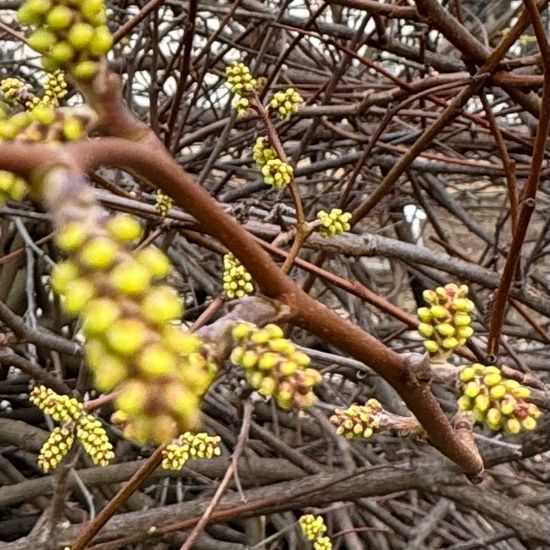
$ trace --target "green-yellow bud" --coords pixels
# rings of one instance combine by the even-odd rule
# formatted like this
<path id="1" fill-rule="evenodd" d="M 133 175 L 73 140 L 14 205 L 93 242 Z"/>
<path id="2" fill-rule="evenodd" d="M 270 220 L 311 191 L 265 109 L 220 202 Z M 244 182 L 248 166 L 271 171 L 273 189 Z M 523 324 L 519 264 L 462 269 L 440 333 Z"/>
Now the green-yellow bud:
<path id="1" fill-rule="evenodd" d="M 79 255 L 79 259 L 86 267 L 97 270 L 104 270 L 109 268 L 113 263 L 117 255 L 118 249 L 115 243 L 110 239 L 106 237 L 97 237 L 88 241 L 82 248 Z"/>
<path id="2" fill-rule="evenodd" d="M 48 13 L 46 18 L 46 22 L 51 29 L 59 30 L 64 29 L 70 25 L 72 21 L 73 17 L 73 11 L 66 6 L 62 5 L 57 5 Z"/>
<path id="3" fill-rule="evenodd" d="M 117 304 L 113 300 L 106 298 L 100 298 L 91 301 L 87 306 L 83 314 L 83 330 L 87 337 L 91 336 L 104 334 L 120 315 L 120 310 Z"/>
<path id="4" fill-rule="evenodd" d="M 464 411 L 470 410 L 474 407 L 471 400 L 468 396 L 464 395 L 463 395 L 458 398 L 457 403 L 459 410 Z"/>
<path id="5" fill-rule="evenodd" d="M 475 306 L 473 302 L 470 300 L 466 298 L 457 298 L 452 302 L 453 308 L 454 306 L 455 311 L 464 312 L 468 313 L 469 312 L 473 310 Z"/>
<path id="6" fill-rule="evenodd" d="M 145 267 L 149 270 L 153 277 L 158 279 L 166 277 L 168 274 L 171 266 L 168 257 L 161 251 L 157 248 L 150 246 L 140 251 L 136 256 L 136 261 L 141 265 Z"/>
<path id="7" fill-rule="evenodd" d="M 474 367 L 465 367 L 461 370 L 460 375 L 460 380 L 463 382 L 467 382 L 472 381 L 476 374 Z"/>
<path id="8" fill-rule="evenodd" d="M 468 326 L 459 326 L 456 331 L 456 335 L 458 338 L 465 339 L 470 338 L 474 333 L 474 331 L 472 327 Z"/>
<path id="9" fill-rule="evenodd" d="M 486 421 L 487 425 L 491 430 L 496 431 L 500 429 L 502 425 L 502 417 L 501 413 L 498 409 L 494 408 L 490 408 L 487 412 L 486 417 Z"/>
<path id="10" fill-rule="evenodd" d="M 521 430 L 521 425 L 519 421 L 515 418 L 510 418 L 505 421 L 504 426 L 505 431 L 510 434 L 516 434 L 520 432 Z"/>
<path id="11" fill-rule="evenodd" d="M 166 322 L 181 318 L 183 311 L 183 304 L 174 288 L 166 286 L 159 286 L 148 291 L 145 295 L 141 304 L 141 308 L 144 315 L 149 321 L 162 324 Z"/>
<path id="12" fill-rule="evenodd" d="M 32 33 L 28 39 L 28 44 L 31 48 L 40 53 L 46 53 L 56 42 L 56 37 L 54 33 L 43 28 L 39 28 Z"/>
<path id="13" fill-rule="evenodd" d="M 80 313 L 94 296 L 95 292 L 95 288 L 92 282 L 81 278 L 68 283 L 65 292 L 65 298 L 63 302 L 63 308 L 68 315 L 76 315 Z"/>
<path id="14" fill-rule="evenodd" d="M 442 306 L 438 305 L 435 305 L 430 308 L 431 315 L 435 318 L 438 319 L 442 319 L 448 315 L 448 312 L 446 308 Z"/>
<path id="15" fill-rule="evenodd" d="M 157 344 L 149 345 L 143 350 L 138 359 L 138 366 L 143 373 L 152 377 L 161 377 L 169 374 L 176 368 L 176 357 L 168 349 L 161 345 Z"/>
<path id="16" fill-rule="evenodd" d="M 505 386 L 501 384 L 497 384 L 490 388 L 489 393 L 490 393 L 490 397 L 495 400 L 500 400 L 506 394 L 506 390 Z"/>
<path id="17" fill-rule="evenodd" d="M 422 307 L 417 309 L 417 314 L 420 320 L 423 322 L 427 323 L 431 321 L 432 317 L 432 315 L 429 308 L 425 307 Z"/>
<path id="18" fill-rule="evenodd" d="M 464 313 L 458 313 L 454 315 L 453 321 L 455 325 L 455 326 L 460 327 L 468 326 L 471 322 L 471 318 L 468 314 Z"/>
<path id="19" fill-rule="evenodd" d="M 441 323 L 443 324 L 438 324 L 436 327 L 437 332 L 442 336 L 446 337 L 450 337 L 454 336 L 455 332 L 454 328 L 451 324 L 447 323 Z"/>
<path id="20" fill-rule="evenodd" d="M 136 296 L 143 294 L 145 290 L 149 287 L 151 280 L 151 273 L 147 268 L 134 261 L 128 261 L 118 265 L 113 270 L 110 277 L 110 281 L 117 290 L 127 295 Z"/>
<path id="21" fill-rule="evenodd" d="M 442 346 L 447 349 L 454 349 L 460 345 L 458 341 L 455 337 L 446 337 L 442 342 Z"/>
<path id="22" fill-rule="evenodd" d="M 96 62 L 88 60 L 79 62 L 73 69 L 72 74 L 76 79 L 85 81 L 93 78 L 97 72 L 98 66 Z"/>
<path id="23" fill-rule="evenodd" d="M 430 353 L 435 353 L 439 350 L 439 346 L 436 341 L 432 340 L 424 340 L 423 344 L 426 350 Z"/>
<path id="24" fill-rule="evenodd" d="M 418 332 L 423 336 L 426 338 L 430 338 L 433 334 L 434 330 L 433 326 L 427 323 L 421 322 L 418 326 Z"/>
<path id="25" fill-rule="evenodd" d="M 88 49 L 91 54 L 99 57 L 102 56 L 109 51 L 113 43 L 113 38 L 107 26 L 101 26 L 96 28 L 93 36 L 88 45 Z"/>
<path id="26" fill-rule="evenodd" d="M 147 337 L 147 330 L 144 324 L 137 320 L 133 319 L 119 319 L 112 324 L 106 334 L 108 344 L 114 351 L 124 356 L 130 356 L 136 353 L 144 343 Z"/>
<path id="27" fill-rule="evenodd" d="M 138 220 L 133 216 L 126 214 L 118 214 L 110 219 L 107 224 L 107 230 L 117 240 L 124 243 L 128 242 L 129 243 L 134 241 L 140 237 L 142 233 L 142 227 Z"/>
<path id="28" fill-rule="evenodd" d="M 478 383 L 474 381 L 472 381 L 467 383 L 464 389 L 464 394 L 469 397 L 474 398 L 480 393 L 481 389 Z"/>
<path id="29" fill-rule="evenodd" d="M 73 47 L 67 42 L 58 42 L 52 46 L 49 52 L 49 57 L 61 64 L 66 64 L 70 62 L 73 58 L 75 54 Z"/>

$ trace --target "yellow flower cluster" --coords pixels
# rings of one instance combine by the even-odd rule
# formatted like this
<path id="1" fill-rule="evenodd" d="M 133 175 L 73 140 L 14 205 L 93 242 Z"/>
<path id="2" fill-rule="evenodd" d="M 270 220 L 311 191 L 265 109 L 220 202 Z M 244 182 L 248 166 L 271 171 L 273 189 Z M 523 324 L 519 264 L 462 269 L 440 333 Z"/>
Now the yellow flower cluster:
<path id="1" fill-rule="evenodd" d="M 31 48 L 43 55 L 42 60 L 45 69 L 52 72 L 61 68 L 67 70 L 75 79 L 88 80 L 94 77 L 98 67 L 98 61 L 102 59 L 112 46 L 112 36 L 106 24 L 107 18 L 104 0 L 73 0 L 66 2 L 59 0 L 25 0 L 18 11 L 18 19 L 21 24 L 37 27 L 28 38 L 28 43 Z"/>
<path id="2" fill-rule="evenodd" d="M 63 297 L 62 305 L 67 314 L 80 315 L 86 340 L 85 348 L 88 364 L 93 373 L 96 387 L 101 391 L 117 390 L 116 406 L 126 419 L 124 435 L 139 442 L 149 441 L 163 443 L 172 440 L 180 433 L 194 427 L 198 423 L 199 398 L 207 389 L 215 372 L 215 366 L 207 360 L 200 339 L 171 323 L 181 318 L 184 304 L 172 287 L 156 283 L 167 275 L 170 269 L 170 260 L 158 249 L 150 245 L 138 252 L 131 252 L 131 244 L 141 236 L 141 226 L 133 216 L 117 214 L 102 225 L 85 217 L 65 224 L 58 232 L 57 245 L 70 256 L 68 260 L 57 265 L 52 275 L 52 288 Z"/>
<path id="3" fill-rule="evenodd" d="M 49 388 L 42 386 L 36 386 L 31 393 L 29 399 L 33 404 L 51 416 L 53 420 L 65 424 L 54 429 L 43 446 L 38 459 L 38 463 L 42 470 L 46 472 L 57 467 L 74 442 L 74 432 L 88 454 L 96 465 L 105 466 L 115 457 L 106 433 L 100 421 L 93 416 L 85 413 L 83 405 L 77 400 L 66 395 L 60 395 Z"/>
<path id="4" fill-rule="evenodd" d="M 257 138 L 253 150 L 253 158 L 261 172 L 265 183 L 276 188 L 281 188 L 289 184 L 293 176 L 293 170 L 292 166 L 278 158 L 276 152 L 268 143 L 268 139 L 264 137 Z"/>
<path id="5" fill-rule="evenodd" d="M 234 327 L 232 335 L 237 344 L 231 354 L 231 361 L 245 369 L 245 373 L 248 383 L 262 395 L 274 398 L 279 407 L 287 410 L 294 406 L 301 408 L 313 406 L 316 398 L 311 388 L 323 381 L 320 373 L 314 369 L 308 368 L 310 360 L 306 354 L 297 350 L 294 344 L 285 338 L 282 330 L 278 325 L 270 324 L 261 329 L 252 324 L 241 322 Z"/>
<path id="6" fill-rule="evenodd" d="M 174 201 L 170 196 L 164 193 L 161 189 L 157 189 L 156 194 L 156 198 L 155 207 L 157 211 L 162 217 L 166 217 L 168 213 L 173 206 Z"/>
<path id="7" fill-rule="evenodd" d="M 271 109 L 275 110 L 277 116 L 281 119 L 287 119 L 298 110 L 299 106 L 303 101 L 302 97 L 300 95 L 294 88 L 288 88 L 284 91 L 280 91 L 275 93 L 269 105 Z"/>
<path id="8" fill-rule="evenodd" d="M 17 78 L 10 77 L 0 81 L 0 89 L 6 102 L 12 105 L 24 106 L 27 110 L 31 110 L 40 103 L 59 105 L 60 100 L 67 95 L 67 83 L 62 71 L 57 70 L 53 73 L 47 73 L 42 84 L 44 92 L 43 96 L 39 97 L 32 92 L 30 86 Z"/>
<path id="9" fill-rule="evenodd" d="M 348 212 L 343 212 L 340 208 L 335 208 L 328 212 L 322 210 L 317 213 L 317 219 L 321 221 L 321 226 L 319 230 L 320 235 L 325 238 L 329 238 L 343 233 L 349 231 L 351 227 L 349 222 L 352 216 L 352 214 Z"/>
<path id="10" fill-rule="evenodd" d="M 515 380 L 503 378 L 500 368 L 493 366 L 486 366 L 477 363 L 470 366 L 463 366 L 459 376 L 463 393 L 458 402 L 459 409 L 465 411 L 472 411 L 476 422 L 484 424 L 492 431 L 498 431 L 503 429 L 510 434 L 516 434 L 523 430 L 534 430 L 541 412 L 536 405 L 525 401 L 530 395 L 530 389 Z"/>
<path id="11" fill-rule="evenodd" d="M 239 117 L 244 117 L 248 111 L 250 107 L 250 100 L 246 97 L 238 96 L 238 95 L 234 97 L 232 102 L 232 106 L 236 111 Z"/>
<path id="12" fill-rule="evenodd" d="M 92 460 L 94 464 L 101 466 L 107 466 L 114 457 L 114 454 L 112 446 L 108 439 L 106 432 L 101 423 L 98 419 L 91 415 L 85 414 L 80 419 L 77 425 L 76 431 L 77 437 Z"/>
<path id="13" fill-rule="evenodd" d="M 250 274 L 238 260 L 230 253 L 224 254 L 223 263 L 224 267 L 223 278 L 223 289 L 229 299 L 241 298 L 254 292 L 254 287 L 252 283 L 252 278 Z"/>
<path id="14" fill-rule="evenodd" d="M 248 67 L 242 63 L 235 61 L 230 66 L 226 67 L 226 76 L 232 92 L 236 95 L 233 101 L 233 106 L 236 110 L 239 116 L 244 116 L 250 107 L 250 97 L 252 96 L 257 85 L 257 80 L 252 76 Z"/>
<path id="15" fill-rule="evenodd" d="M 312 541 L 316 540 L 323 536 L 327 529 L 324 520 L 321 516 L 315 516 L 311 514 L 307 514 L 301 516 L 298 521 L 302 532 L 307 540 Z"/>
<path id="16" fill-rule="evenodd" d="M 25 180 L 17 176 L 11 172 L 0 170 L 0 207 L 4 206 L 7 199 L 18 201 L 23 199 L 25 197 L 27 190 Z"/>
<path id="17" fill-rule="evenodd" d="M 277 159 L 277 155 L 274 149 L 268 145 L 268 139 L 265 137 L 258 137 L 253 148 L 253 158 L 257 165 L 260 170 L 269 160 Z"/>
<path id="18" fill-rule="evenodd" d="M 382 405 L 375 399 L 369 399 L 365 405 L 352 404 L 348 409 L 336 409 L 330 419 L 330 422 L 337 427 L 337 434 L 342 435 L 348 439 L 359 438 L 369 439 L 380 427 L 380 423 L 383 411 Z"/>
<path id="19" fill-rule="evenodd" d="M 32 391 L 29 397 L 29 401 L 34 405 L 42 410 L 57 422 L 68 423 L 79 420 L 83 413 L 83 405 L 78 400 L 65 395 L 59 395 L 50 388 L 43 386 L 36 386 Z"/>
<path id="20" fill-rule="evenodd" d="M 465 344 L 468 338 L 472 336 L 474 331 L 470 325 L 472 320 L 469 314 L 474 308 L 473 302 L 467 296 L 469 290 L 467 285 L 457 285 L 452 283 L 432 290 L 425 290 L 423 296 L 429 307 L 421 307 L 416 311 L 421 322 L 418 327 L 418 331 L 424 339 L 424 346 L 430 354 L 447 358 L 457 348 Z"/>
<path id="21" fill-rule="evenodd" d="M 276 158 L 267 161 L 261 168 L 261 172 L 265 183 L 272 186 L 277 189 L 281 189 L 290 183 L 293 177 L 293 169 L 291 165 L 280 160 L 282 159 Z"/>
<path id="22" fill-rule="evenodd" d="M 47 73 L 43 83 L 44 95 L 41 101 L 55 105 L 59 104 L 60 100 L 64 98 L 67 94 L 67 84 L 63 71 L 57 70 L 52 73 Z"/>
<path id="23" fill-rule="evenodd" d="M 0 89 L 6 102 L 11 105 L 19 106 L 23 106 L 28 109 L 30 109 L 37 104 L 40 100 L 31 90 L 30 86 L 18 78 L 9 77 L 0 81 Z"/>
<path id="24" fill-rule="evenodd" d="M 323 536 L 318 538 L 313 542 L 313 549 L 316 550 L 332 550 L 332 544 L 331 539 L 327 536 Z"/>
<path id="25" fill-rule="evenodd" d="M 55 427 L 50 434 L 48 438 L 41 448 L 38 458 L 38 467 L 45 473 L 56 468 L 71 448 L 74 442 L 74 436 L 72 430 L 66 427 Z"/>
<path id="26" fill-rule="evenodd" d="M 225 69 L 227 79 L 233 93 L 245 97 L 252 95 L 255 89 L 257 81 L 251 74 L 249 68 L 244 64 L 235 60 L 232 64 Z"/>
<path id="27" fill-rule="evenodd" d="M 162 467 L 169 470 L 181 470 L 186 462 L 190 459 L 206 458 L 210 459 L 221 454 L 220 443 L 221 438 L 218 436 L 210 436 L 205 432 L 198 433 L 186 432 L 179 437 L 178 440 L 167 446 L 162 452 L 163 456 Z"/>

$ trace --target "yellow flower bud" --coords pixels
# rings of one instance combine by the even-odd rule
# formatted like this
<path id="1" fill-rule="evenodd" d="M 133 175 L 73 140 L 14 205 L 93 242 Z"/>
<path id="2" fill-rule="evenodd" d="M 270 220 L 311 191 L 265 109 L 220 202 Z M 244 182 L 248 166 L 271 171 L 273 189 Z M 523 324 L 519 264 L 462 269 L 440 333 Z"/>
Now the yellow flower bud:
<path id="1" fill-rule="evenodd" d="M 57 244 L 60 248 L 66 252 L 71 252 L 81 247 L 87 237 L 87 230 L 81 222 L 69 222 L 60 229 L 56 238 Z"/>
<path id="2" fill-rule="evenodd" d="M 80 278 L 68 283 L 65 289 L 63 305 L 63 308 L 68 315 L 76 315 L 82 312 L 82 311 L 94 296 L 95 294 L 95 288 L 93 284 L 86 279 Z"/>
<path id="3" fill-rule="evenodd" d="M 91 269 L 104 270 L 109 268 L 113 263 L 117 255 L 118 251 L 116 244 L 110 239 L 106 237 L 95 237 L 84 244 L 80 251 L 79 258 L 83 265 Z"/>
<path id="4" fill-rule="evenodd" d="M 122 243 L 130 243 L 140 238 L 142 231 L 141 225 L 136 217 L 126 214 L 118 214 L 107 222 L 107 229 L 111 236 Z"/>
<path id="5" fill-rule="evenodd" d="M 432 325 L 425 323 L 420 323 L 418 326 L 418 332 L 423 336 L 426 338 L 430 338 L 433 334 L 434 332 L 434 328 Z"/>
<path id="6" fill-rule="evenodd" d="M 432 340 L 427 340 L 423 342 L 423 344 L 426 350 L 430 353 L 435 353 L 439 350 L 439 346 L 436 341 Z"/>
<path id="7" fill-rule="evenodd" d="M 474 398 L 480 393 L 481 389 L 478 383 L 474 381 L 472 381 L 467 383 L 464 389 L 464 394 L 469 397 Z"/>
<path id="8" fill-rule="evenodd" d="M 132 261 L 127 261 L 116 266 L 112 271 L 110 275 L 110 281 L 114 288 L 120 292 L 127 295 L 136 296 L 143 294 L 145 290 L 149 287 L 151 280 L 151 272 L 144 266 Z"/>
<path id="9" fill-rule="evenodd" d="M 136 353 L 145 342 L 147 335 L 147 330 L 144 324 L 138 320 L 129 318 L 130 319 L 120 319 L 114 322 L 107 332 L 106 336 L 108 344 L 113 350 L 121 355 L 128 357 Z"/>
<path id="10" fill-rule="evenodd" d="M 120 310 L 117 304 L 113 300 L 105 298 L 99 298 L 91 301 L 87 306 L 83 313 L 83 330 L 86 336 L 90 336 L 104 334 L 120 315 Z"/>

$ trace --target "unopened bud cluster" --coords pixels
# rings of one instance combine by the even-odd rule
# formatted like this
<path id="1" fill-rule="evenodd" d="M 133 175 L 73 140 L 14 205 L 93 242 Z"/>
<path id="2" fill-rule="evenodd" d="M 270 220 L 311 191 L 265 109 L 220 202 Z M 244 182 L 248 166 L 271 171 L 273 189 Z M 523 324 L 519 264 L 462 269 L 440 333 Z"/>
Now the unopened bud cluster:
<path id="1" fill-rule="evenodd" d="M 330 419 L 330 422 L 337 427 L 336 434 L 342 435 L 348 439 L 359 438 L 369 439 L 380 427 L 383 411 L 382 405 L 375 399 L 369 399 L 365 405 L 352 404 L 348 409 L 336 409 Z"/>
<path id="2" fill-rule="evenodd" d="M 252 283 L 252 278 L 250 274 L 241 263 L 237 260 L 233 254 L 229 253 L 224 255 L 223 262 L 224 271 L 223 272 L 223 289 L 225 293 L 230 299 L 241 298 L 254 292 L 254 287 Z"/>
<path id="3" fill-rule="evenodd" d="M 104 428 L 98 419 L 91 415 L 85 414 L 80 419 L 76 428 L 76 434 L 86 452 L 91 458 L 94 464 L 101 466 L 107 466 L 114 457 L 114 453 Z"/>
<path id="4" fill-rule="evenodd" d="M 241 322 L 234 327 L 232 334 L 236 344 L 231 354 L 232 362 L 243 367 L 248 382 L 250 386 L 266 397 L 273 397 L 279 407 L 287 410 L 293 407 L 303 408 L 312 406 L 316 399 L 312 388 L 323 380 L 318 371 L 308 367 L 310 363 L 310 359 L 304 352 L 298 351 L 293 343 L 285 338 L 282 330 L 278 325 L 270 324 L 261 329 L 249 323 Z"/>
<path id="5" fill-rule="evenodd" d="M 284 91 L 279 91 L 274 94 L 272 99 L 269 104 L 269 107 L 276 112 L 277 116 L 281 119 L 287 119 L 298 110 L 299 107 L 303 100 L 300 94 L 293 88 L 288 88 Z"/>
<path id="6" fill-rule="evenodd" d="M 47 73 L 42 83 L 44 90 L 43 96 L 39 97 L 33 93 L 30 86 L 18 78 L 4 78 L 0 83 L 0 90 L 6 102 L 11 105 L 24 107 L 30 111 L 40 103 L 59 105 L 60 100 L 67 95 L 67 82 L 62 71 L 59 70 L 52 73 Z"/>
<path id="7" fill-rule="evenodd" d="M 30 86 L 18 78 L 9 77 L 0 81 L 0 90 L 2 93 L 4 99 L 9 105 L 18 106 L 22 106 L 29 110 L 41 101 L 32 91 Z"/>
<path id="8" fill-rule="evenodd" d="M 311 514 L 301 515 L 299 519 L 299 524 L 304 537 L 309 541 L 313 541 L 313 548 L 316 550 L 332 550 L 332 544 L 330 538 L 324 535 L 327 529 L 324 520 L 321 516 L 315 516 Z"/>
<path id="9" fill-rule="evenodd" d="M 25 0 L 18 11 L 18 19 L 21 24 L 36 27 L 28 39 L 28 46 L 43 55 L 42 60 L 45 69 L 52 72 L 58 69 L 68 70 L 75 79 L 88 80 L 94 77 L 98 67 L 98 61 L 102 59 L 112 46 L 113 39 L 106 24 L 107 20 L 104 0 L 72 0 L 68 2 L 60 0 Z"/>
<path id="10" fill-rule="evenodd" d="M 443 287 L 439 287 L 435 290 L 425 290 L 423 294 L 424 299 L 429 306 L 419 308 L 417 312 L 420 322 L 417 330 L 424 339 L 424 346 L 430 354 L 444 357 L 448 357 L 457 348 L 465 344 L 468 338 L 472 336 L 474 331 L 470 324 L 472 320 L 469 314 L 474 308 L 473 302 L 467 298 L 469 288 L 465 285 L 448 284 Z"/>
<path id="11" fill-rule="evenodd" d="M 67 454 L 71 448 L 74 442 L 73 430 L 66 427 L 55 427 L 50 434 L 48 438 L 41 448 L 37 460 L 39 468 L 45 473 L 56 468 Z"/>
<path id="12" fill-rule="evenodd" d="M 0 89 L 6 102 L 11 105 L 24 107 L 28 110 L 32 110 L 36 106 L 41 103 L 59 105 L 61 99 L 67 95 L 67 83 L 62 71 L 58 70 L 52 73 L 47 73 L 42 83 L 43 89 L 43 96 L 39 97 L 32 92 L 31 87 L 20 79 L 11 77 L 3 79 L 0 83 Z"/>
<path id="13" fill-rule="evenodd" d="M 101 423 L 97 418 L 84 412 L 84 408 L 81 402 L 66 395 L 60 395 L 49 388 L 42 386 L 35 386 L 29 397 L 30 402 L 42 410 L 54 420 L 63 424 L 52 431 L 41 449 L 38 459 L 39 466 L 45 472 L 56 468 L 75 442 L 75 433 L 87 453 L 95 464 L 106 467 L 114 457 L 113 448 Z"/>
<path id="14" fill-rule="evenodd" d="M 276 151 L 271 147 L 269 145 L 268 138 L 264 137 L 258 137 L 253 148 L 253 158 L 257 165 L 260 170 L 269 160 L 277 159 Z"/>
<path id="15" fill-rule="evenodd" d="M 196 459 L 203 458 L 210 459 L 221 454 L 220 444 L 221 438 L 218 436 L 210 436 L 205 432 L 197 433 L 187 432 L 179 436 L 177 440 L 167 446 L 162 452 L 163 457 L 162 464 L 163 468 L 169 470 L 181 470 L 188 459 Z"/>
<path id="16" fill-rule="evenodd" d="M 269 160 L 262 166 L 261 171 L 264 181 L 268 185 L 270 185 L 277 189 L 280 189 L 286 186 L 292 181 L 293 175 L 293 169 L 291 165 L 276 157 L 275 159 Z"/>
<path id="17" fill-rule="evenodd" d="M 261 137 L 256 140 L 253 150 L 253 157 L 262 174 L 265 183 L 275 188 L 279 189 L 286 186 L 292 181 L 293 175 L 293 170 L 292 166 L 278 158 L 275 150 L 268 145 L 268 141 L 266 137 Z"/>
<path id="18" fill-rule="evenodd" d="M 45 78 L 43 83 L 44 95 L 41 100 L 43 102 L 58 105 L 63 98 L 67 95 L 67 84 L 64 73 L 60 70 L 57 70 L 52 73 L 48 73 Z"/>
<path id="19" fill-rule="evenodd" d="M 316 218 L 321 221 L 321 226 L 319 230 L 320 235 L 325 238 L 329 238 L 351 230 L 351 226 L 349 222 L 352 216 L 352 214 L 348 212 L 343 212 L 340 208 L 335 208 L 328 212 L 322 210 L 318 212 Z"/>
<path id="20" fill-rule="evenodd" d="M 50 388 L 43 386 L 36 386 L 32 391 L 29 397 L 29 401 L 34 405 L 42 410 L 51 417 L 54 421 L 62 423 L 68 423 L 79 420 L 83 413 L 83 404 L 77 400 L 66 395 L 59 395 Z"/>
<path id="21" fill-rule="evenodd" d="M 535 404 L 526 402 L 531 392 L 529 388 L 512 379 L 504 378 L 499 368 L 495 366 L 486 366 L 477 363 L 470 366 L 463 366 L 459 376 L 462 389 L 462 395 L 457 402 L 460 410 L 472 412 L 476 422 L 486 425 L 490 430 L 495 431 L 503 430 L 510 434 L 516 434 L 523 430 L 534 430 L 541 412 Z"/>
<path id="22" fill-rule="evenodd" d="M 86 218 L 84 211 L 81 219 L 68 222 L 58 230 L 57 244 L 70 258 L 56 266 L 52 274 L 52 288 L 62 296 L 62 306 L 67 314 L 80 316 L 86 341 L 85 348 L 87 362 L 93 373 L 96 389 L 105 392 L 117 390 L 116 406 L 125 418 L 124 435 L 140 442 L 152 441 L 161 443 L 169 441 L 198 422 L 199 399 L 210 384 L 215 368 L 207 359 L 200 340 L 172 322 L 182 318 L 183 304 L 175 289 L 157 282 L 167 276 L 171 266 L 165 254 L 152 245 L 134 253 L 130 247 L 141 235 L 141 225 L 131 215 L 119 214 L 106 221 L 97 222 L 96 217 Z"/>
<path id="23" fill-rule="evenodd" d="M 331 539 L 327 536 L 322 536 L 314 540 L 313 545 L 313 550 L 332 550 L 332 547 L 333 548 Z"/>
<path id="24" fill-rule="evenodd" d="M 156 193 L 156 197 L 155 208 L 162 217 L 166 217 L 170 210 L 173 206 L 174 202 L 172 198 L 168 195 L 164 193 L 161 189 L 157 189 Z"/>
<path id="25" fill-rule="evenodd" d="M 235 61 L 229 66 L 225 68 L 226 76 L 232 92 L 235 94 L 233 105 L 239 116 L 243 116 L 250 107 L 250 97 L 252 96 L 257 85 L 257 80 L 252 76 L 248 67 L 240 62 Z"/>

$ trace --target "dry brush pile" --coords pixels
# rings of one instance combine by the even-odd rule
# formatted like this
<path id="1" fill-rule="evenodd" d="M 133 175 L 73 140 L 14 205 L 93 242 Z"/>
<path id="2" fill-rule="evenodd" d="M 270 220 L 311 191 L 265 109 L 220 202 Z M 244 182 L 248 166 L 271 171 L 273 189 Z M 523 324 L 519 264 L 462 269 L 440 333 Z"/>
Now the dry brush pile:
<path id="1" fill-rule="evenodd" d="M 548 0 L 480 2 L 423 0 L 259 1 L 149 0 L 135 4 L 97 0 L 0 0 L 0 465 L 0 546 L 7 549 L 160 548 L 274 549 L 543 548 L 548 544 L 550 305 L 548 135 L 550 124 L 550 57 Z"/>

